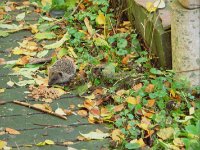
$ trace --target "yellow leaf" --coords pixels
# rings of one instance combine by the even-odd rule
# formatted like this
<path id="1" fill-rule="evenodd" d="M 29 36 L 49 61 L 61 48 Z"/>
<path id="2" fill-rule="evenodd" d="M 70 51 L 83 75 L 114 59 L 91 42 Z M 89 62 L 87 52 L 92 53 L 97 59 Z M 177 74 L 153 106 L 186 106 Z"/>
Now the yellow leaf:
<path id="1" fill-rule="evenodd" d="M 137 99 L 134 97 L 127 97 L 126 99 L 126 103 L 127 102 L 130 104 L 135 105 L 140 103 L 139 99 Z"/>
<path id="2" fill-rule="evenodd" d="M 130 141 L 130 143 L 136 143 L 140 145 L 140 147 L 144 147 L 146 145 L 141 137 L 138 141 L 138 139 L 133 139 L 135 140 Z"/>
<path id="3" fill-rule="evenodd" d="M 113 141 L 117 141 L 120 142 L 124 139 L 124 135 L 120 129 L 116 129 L 112 131 L 111 136 Z"/>
<path id="4" fill-rule="evenodd" d="M 139 127 L 144 130 L 148 131 L 148 127 L 149 125 L 145 123 L 140 123 L 142 124 L 138 124 Z"/>
<path id="5" fill-rule="evenodd" d="M 3 150 L 4 147 L 6 147 L 7 143 L 8 142 L 0 140 L 0 150 Z"/>
<path id="6" fill-rule="evenodd" d="M 44 6 L 51 5 L 52 4 L 52 0 L 41 0 L 42 5 Z"/>
<path id="7" fill-rule="evenodd" d="M 35 145 L 39 146 L 45 146 L 47 144 L 44 142 L 40 142 Z"/>
<path id="8" fill-rule="evenodd" d="M 101 25 L 107 24 L 106 23 L 106 19 L 103 13 L 99 13 L 99 14 L 96 19 L 96 22 Z"/>
<path id="9" fill-rule="evenodd" d="M 170 91 L 170 93 L 174 98 L 176 96 L 175 92 L 172 88 Z"/>
<path id="10" fill-rule="evenodd" d="M 173 135 L 174 131 L 175 130 L 171 127 L 166 128 L 160 129 L 159 133 L 158 131 L 157 134 L 160 138 L 164 140 L 168 139 Z"/>
<path id="11" fill-rule="evenodd" d="M 155 5 L 151 2 L 147 2 L 146 5 L 146 7 L 147 11 L 152 12 L 156 11 L 157 8 L 153 6 Z"/>
<path id="12" fill-rule="evenodd" d="M 6 92 L 5 91 L 5 89 L 4 88 L 0 88 L 0 93 Z"/>
<path id="13" fill-rule="evenodd" d="M 50 140 L 45 140 L 44 142 L 48 145 L 54 145 L 55 144 L 54 141 Z"/>
<path id="14" fill-rule="evenodd" d="M 182 138 L 174 138 L 173 142 L 175 146 L 182 147 L 184 146 L 184 144 L 181 139 Z"/>
<path id="15" fill-rule="evenodd" d="M 68 51 L 70 56 L 74 58 L 77 58 L 78 57 L 74 51 L 73 47 L 68 47 Z"/>

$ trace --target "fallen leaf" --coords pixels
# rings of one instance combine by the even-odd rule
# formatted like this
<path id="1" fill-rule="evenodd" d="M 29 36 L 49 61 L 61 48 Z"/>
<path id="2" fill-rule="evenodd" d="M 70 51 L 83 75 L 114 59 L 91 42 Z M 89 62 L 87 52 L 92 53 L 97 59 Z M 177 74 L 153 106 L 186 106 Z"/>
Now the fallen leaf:
<path id="1" fill-rule="evenodd" d="M 88 96 L 82 96 L 86 99 L 91 100 L 95 99 L 95 95 L 93 94 L 92 94 Z"/>
<path id="2" fill-rule="evenodd" d="M 180 139 L 182 138 L 174 138 L 173 142 L 175 146 L 182 147 L 184 146 L 184 144 L 182 140 Z"/>
<path id="3" fill-rule="evenodd" d="M 108 133 L 104 133 L 99 130 L 95 131 L 97 132 L 89 132 L 88 134 L 84 134 L 80 133 L 83 137 L 89 140 L 93 140 L 91 139 L 95 140 L 99 140 L 97 139 L 101 140 L 99 139 L 104 139 L 110 136 L 110 134 Z"/>
<path id="4" fill-rule="evenodd" d="M 14 129 L 10 128 L 5 128 L 5 131 L 9 133 L 10 134 L 15 135 L 22 134 L 20 132 Z"/>
<path id="5" fill-rule="evenodd" d="M 0 150 L 5 150 L 3 149 L 7 146 L 7 142 L 5 141 L 0 140 Z"/>
<path id="6" fill-rule="evenodd" d="M 140 90 L 142 87 L 143 86 L 142 83 L 140 83 L 138 84 L 133 86 L 132 89 L 136 91 L 136 92 Z"/>
<path id="7" fill-rule="evenodd" d="M 66 115 L 64 111 L 62 110 L 64 109 L 58 108 L 55 110 L 55 113 L 60 115 L 65 116 Z"/>
<path id="8" fill-rule="evenodd" d="M 35 37 L 39 42 L 39 40 L 50 39 L 55 39 L 56 38 L 56 34 L 52 32 L 41 32 L 43 33 L 38 33 L 34 35 L 34 39 Z"/>
<path id="9" fill-rule="evenodd" d="M 32 57 L 29 56 L 24 56 L 20 58 L 19 58 L 16 63 L 18 65 L 24 65 L 28 63 L 29 63 L 29 59 Z"/>
<path id="10" fill-rule="evenodd" d="M 22 21 L 25 17 L 25 12 L 21 13 L 16 16 L 16 21 Z"/>
<path id="11" fill-rule="evenodd" d="M 5 88 L 0 88 L 0 93 L 1 93 L 5 92 Z"/>
<path id="12" fill-rule="evenodd" d="M 9 87 L 13 87 L 15 83 L 10 80 L 10 81 L 7 82 L 7 84 Z"/>
<path id="13" fill-rule="evenodd" d="M 75 143 L 70 141 L 66 141 L 62 143 L 65 145 L 73 145 Z"/>
<path id="14" fill-rule="evenodd" d="M 90 24 L 90 23 L 87 17 L 84 19 L 84 22 L 88 31 L 88 32 L 90 35 L 91 37 L 94 33 L 94 31 L 91 25 Z"/>
<path id="15" fill-rule="evenodd" d="M 152 84 L 148 84 L 146 88 L 145 87 L 145 92 L 149 93 L 153 92 L 154 88 L 154 85 Z"/>
<path id="16" fill-rule="evenodd" d="M 33 80 L 22 80 L 24 81 L 15 82 L 16 85 L 21 87 L 27 85 L 31 85 L 35 84 L 35 81 Z"/>
<path id="17" fill-rule="evenodd" d="M 64 34 L 62 38 L 58 41 L 54 43 L 49 45 L 45 45 L 44 48 L 47 49 L 55 49 L 61 47 L 64 43 L 65 41 L 69 40 L 69 36 L 68 32 Z"/>
<path id="18" fill-rule="evenodd" d="M 114 109 L 115 112 L 119 112 L 123 110 L 124 108 L 125 110 L 124 105 L 125 104 L 122 104 L 115 106 Z"/>
<path id="19" fill-rule="evenodd" d="M 140 99 L 138 98 L 132 97 L 130 96 L 126 98 L 126 102 L 130 104 L 135 105 L 140 103 Z"/>
<path id="20" fill-rule="evenodd" d="M 151 100 L 147 100 L 147 106 L 149 107 L 153 107 L 155 103 L 155 99 L 149 99 Z"/>
<path id="21" fill-rule="evenodd" d="M 136 143 L 140 145 L 140 147 L 144 147 L 146 145 L 141 137 L 139 140 L 137 139 L 130 141 L 130 143 Z"/>
<path id="22" fill-rule="evenodd" d="M 170 138 L 174 133 L 174 129 L 171 127 L 167 127 L 169 128 L 164 128 L 159 130 L 157 133 L 158 137 L 159 137 L 164 140 L 166 140 Z"/>
<path id="23" fill-rule="evenodd" d="M 83 117 L 87 117 L 88 115 L 87 111 L 85 110 L 80 110 L 76 113 L 79 115 Z"/>
<path id="24" fill-rule="evenodd" d="M 41 0 L 42 7 L 43 6 L 51 5 L 52 4 L 52 0 Z"/>
<path id="25" fill-rule="evenodd" d="M 54 145 L 55 144 L 54 141 L 50 140 L 45 140 L 44 142 L 48 145 Z"/>
<path id="26" fill-rule="evenodd" d="M 119 129 L 114 129 L 111 134 L 111 137 L 113 141 L 122 142 L 123 141 L 125 137 L 121 130 Z"/>
<path id="27" fill-rule="evenodd" d="M 195 113 L 195 108 L 194 107 L 190 107 L 189 110 L 189 114 L 191 115 Z"/>

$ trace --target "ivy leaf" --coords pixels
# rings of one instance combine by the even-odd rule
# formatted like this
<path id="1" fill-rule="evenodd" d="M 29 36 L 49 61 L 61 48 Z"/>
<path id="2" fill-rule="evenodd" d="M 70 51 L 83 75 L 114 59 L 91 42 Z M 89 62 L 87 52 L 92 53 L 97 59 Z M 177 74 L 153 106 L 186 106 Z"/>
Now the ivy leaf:
<path id="1" fill-rule="evenodd" d="M 119 48 L 123 48 L 122 49 L 126 47 L 128 43 L 126 39 L 119 39 L 117 43 L 117 47 Z"/>
<path id="2" fill-rule="evenodd" d="M 158 70 L 155 68 L 151 68 L 150 71 L 152 74 L 160 75 L 163 74 L 160 70 Z"/>

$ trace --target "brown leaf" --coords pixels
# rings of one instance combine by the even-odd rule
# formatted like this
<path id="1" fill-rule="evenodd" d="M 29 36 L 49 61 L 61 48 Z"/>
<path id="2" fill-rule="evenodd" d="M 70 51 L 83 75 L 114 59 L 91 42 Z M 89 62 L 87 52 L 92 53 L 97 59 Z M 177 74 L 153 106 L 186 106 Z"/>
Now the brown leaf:
<path id="1" fill-rule="evenodd" d="M 76 113 L 79 115 L 83 117 L 87 117 L 88 115 L 87 111 L 85 110 L 80 110 Z"/>
<path id="2" fill-rule="evenodd" d="M 114 110 L 116 112 L 118 112 L 124 109 L 124 104 L 121 104 L 116 106 L 115 105 Z"/>
<path id="3" fill-rule="evenodd" d="M 154 85 L 152 84 L 150 84 L 145 88 L 145 92 L 149 93 L 153 92 L 154 89 Z"/>
<path id="4" fill-rule="evenodd" d="M 127 65 L 129 61 L 129 59 L 133 56 L 129 54 L 127 55 L 122 59 L 121 63 L 125 65 Z"/>
<path id="5" fill-rule="evenodd" d="M 95 101 L 91 100 L 87 99 L 89 100 L 85 100 L 83 105 L 85 105 L 83 106 L 89 110 L 93 108 L 94 108 L 95 104 Z"/>
<path id="6" fill-rule="evenodd" d="M 15 135 L 22 134 L 20 132 L 14 129 L 10 128 L 7 128 L 4 130 L 10 134 Z"/>
<path id="7" fill-rule="evenodd" d="M 132 87 L 134 91 L 135 90 L 136 92 L 141 89 L 143 85 L 141 84 L 143 83 L 138 83 L 140 84 L 135 85 Z"/>
<path id="8" fill-rule="evenodd" d="M 0 58 L 0 65 L 4 65 L 6 63 L 4 58 Z"/>
<path id="9" fill-rule="evenodd" d="M 122 142 L 122 141 L 124 138 L 124 134 L 122 133 L 120 129 L 116 129 L 112 131 L 111 136 L 111 137 L 113 141 Z"/>
<path id="10" fill-rule="evenodd" d="M 151 100 L 147 100 L 147 106 L 150 107 L 154 106 L 155 102 L 155 99 L 149 99 Z"/>
<path id="11" fill-rule="evenodd" d="M 91 26 L 89 21 L 87 17 L 84 19 L 84 22 L 88 31 L 88 32 L 90 35 L 91 37 L 93 34 L 93 30 L 92 26 Z"/>

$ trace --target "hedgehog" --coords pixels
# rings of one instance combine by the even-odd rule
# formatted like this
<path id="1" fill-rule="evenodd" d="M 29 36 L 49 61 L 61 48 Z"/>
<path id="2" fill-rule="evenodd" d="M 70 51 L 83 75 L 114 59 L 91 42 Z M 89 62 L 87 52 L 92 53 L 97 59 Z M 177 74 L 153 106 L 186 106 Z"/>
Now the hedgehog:
<path id="1" fill-rule="evenodd" d="M 73 59 L 69 57 L 64 57 L 54 63 L 49 69 L 48 72 L 48 76 L 49 78 L 48 83 L 49 85 L 60 84 L 66 83 L 72 79 L 75 75 L 76 71 L 76 67 L 75 63 Z"/>

